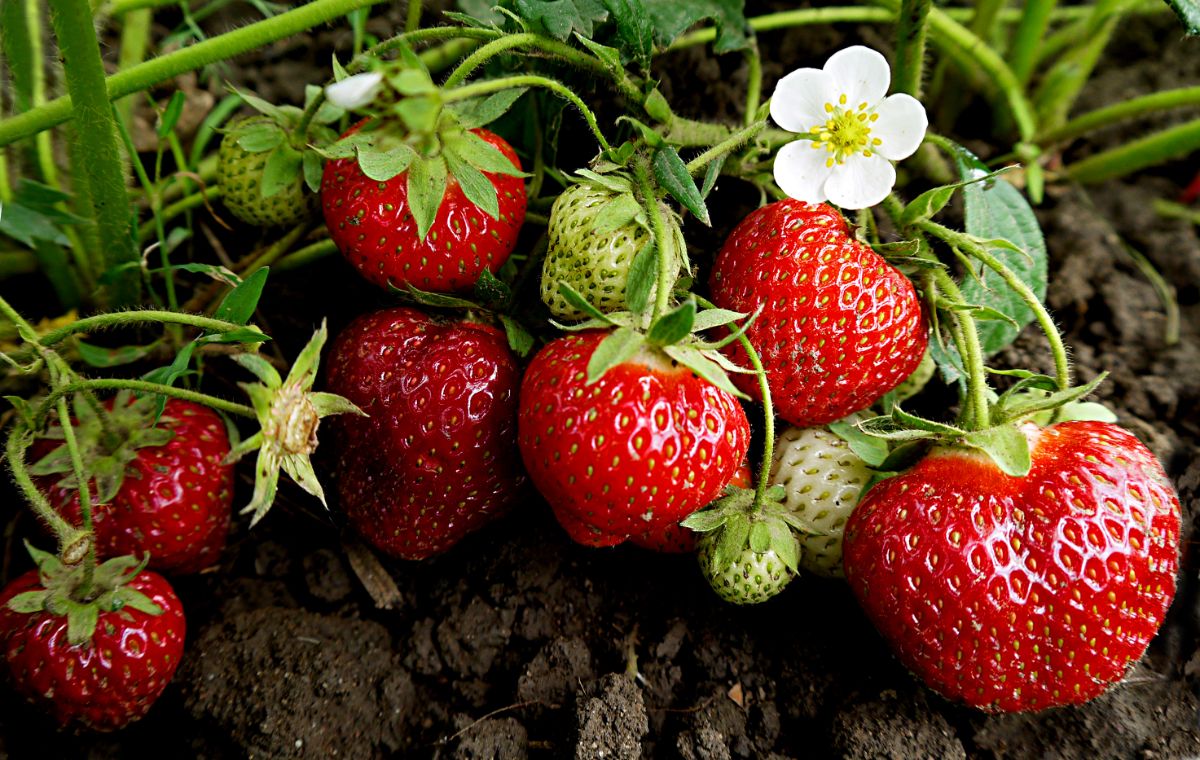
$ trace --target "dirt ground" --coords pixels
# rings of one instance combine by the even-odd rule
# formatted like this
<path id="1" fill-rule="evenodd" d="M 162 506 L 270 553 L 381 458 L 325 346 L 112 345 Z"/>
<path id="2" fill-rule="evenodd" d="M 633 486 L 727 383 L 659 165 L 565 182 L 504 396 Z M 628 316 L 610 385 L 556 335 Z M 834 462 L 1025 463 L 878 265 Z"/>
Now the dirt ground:
<path id="1" fill-rule="evenodd" d="M 707 591 L 693 559 L 624 548 L 596 550 L 573 545 L 533 494 L 512 514 L 437 559 L 419 563 L 384 562 L 373 589 L 396 585 L 393 609 L 378 609 L 360 578 L 372 570 L 336 520 L 289 485 L 274 513 L 251 533 L 239 517 L 219 571 L 176 581 L 191 626 L 185 660 L 172 686 L 144 721 L 115 736 L 61 734 L 7 691 L 0 692 L 0 756 L 23 757 L 363 758 L 389 756 L 444 758 L 810 758 L 1200 758 L 1200 646 L 1194 528 L 1200 497 L 1200 239 L 1196 226 L 1157 217 L 1146 199 L 1173 196 L 1200 166 L 1194 159 L 1132 179 L 1089 189 L 1057 186 L 1039 211 L 1052 257 L 1049 302 L 1072 347 L 1081 378 L 1112 372 L 1097 395 L 1159 455 L 1180 491 L 1185 523 L 1181 586 L 1165 627 L 1127 679 L 1090 705 L 1033 715 L 991 717 L 947 703 L 923 688 L 893 660 L 842 583 L 802 577 L 769 604 L 734 610 Z M 335 258 L 273 278 L 262 307 L 267 327 L 291 356 L 323 315 L 335 330 L 365 307 L 387 303 Z M 1200 40 L 1184 40 L 1173 18 L 1157 17 L 1127 24 L 1113 46 L 1122 53 L 1100 73 L 1081 107 L 1093 107 L 1123 94 L 1200 81 Z M 662 61 L 669 95 L 681 111 L 732 116 L 742 87 L 738 62 L 681 52 Z M 887 48 L 881 29 L 850 28 L 764 34 L 767 84 L 795 65 L 816 64 L 851 38 Z M 717 230 L 689 237 L 702 261 L 752 200 L 737 183 L 723 183 L 712 202 Z M 1141 251 L 1177 289 L 1182 339 L 1166 346 L 1164 310 L 1125 246 Z M 1044 341 L 1032 329 L 995 361 L 998 365 L 1046 366 Z M 921 404 L 945 411 L 948 394 L 927 389 Z M 29 534 L 31 519 L 13 521 L 9 537 Z"/>

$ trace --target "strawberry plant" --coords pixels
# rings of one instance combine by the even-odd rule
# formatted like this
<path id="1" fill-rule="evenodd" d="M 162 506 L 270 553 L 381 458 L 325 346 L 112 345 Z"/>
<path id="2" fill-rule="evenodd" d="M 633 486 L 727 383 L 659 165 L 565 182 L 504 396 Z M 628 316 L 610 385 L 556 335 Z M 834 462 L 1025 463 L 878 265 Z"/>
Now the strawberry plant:
<path id="1" fill-rule="evenodd" d="M 1131 406 L 1119 415 L 1088 397 L 1105 389 L 1108 354 L 1088 345 L 1076 367 L 1065 337 L 1111 341 L 1097 297 L 1073 305 L 1053 288 L 1083 269 L 1042 229 L 1037 208 L 1200 149 L 1199 120 L 1109 144 L 1100 129 L 1200 100 L 1192 86 L 1078 112 L 1122 20 L 1153 12 L 1134 3 L 937 6 L 929 0 L 887 0 L 756 15 L 740 0 L 461 0 L 452 11 L 407 3 L 402 30 L 377 0 L 317 0 L 288 9 L 253 1 L 251 22 L 214 34 L 223 0 L 168 8 L 146 0 L 51 0 L 46 20 L 32 1 L 0 0 L 0 49 L 6 78 L 0 117 L 0 340 L 7 469 L 40 526 L 27 536 L 34 566 L 0 593 L 0 636 L 14 689 L 65 725 L 108 732 L 145 716 L 186 658 L 184 608 L 197 595 L 222 595 L 251 564 L 258 578 L 301 566 L 320 619 L 377 615 L 311 580 L 320 557 L 345 558 L 373 602 L 417 633 L 402 648 L 422 695 L 462 681 L 476 709 L 500 692 L 482 679 L 514 630 L 531 642 L 561 620 L 538 607 L 533 570 L 474 579 L 457 591 L 436 575 L 473 572 L 508 550 L 537 565 L 524 540 L 569 557 L 545 576 L 561 586 L 624 589 L 604 573 L 627 562 L 640 590 L 659 568 L 685 554 L 694 585 L 735 622 L 803 610 L 814 592 L 860 606 L 872 627 L 844 638 L 887 651 L 934 693 L 981 712 L 1033 712 L 1091 701 L 1127 677 L 1169 615 L 1188 523 L 1168 473 Z M 770 32 L 851 23 L 878 25 L 889 53 L 851 42 L 831 50 L 767 42 Z M 1131 243 L 1117 239 L 1163 305 L 1166 346 L 1190 329 L 1171 284 Z M 709 44 L 733 101 L 690 103 L 685 57 Z M 251 75 L 238 59 L 281 41 L 319 54 L 293 74 Z M 653 656 L 692 646 L 701 660 L 717 637 L 672 631 Z M 1192 397 L 1147 384 L 1139 410 L 1183 407 Z M 631 684 L 675 666 L 638 670 L 638 628 L 623 633 Z M 1196 4 L 1174 0 L 1154 9 L 1196 31 Z M 513 709 L 560 710 L 568 700 L 532 690 Z M 462 605 L 438 620 L 419 600 L 442 592 Z M 776 688 L 721 688 L 741 710 Z M 316 525 L 324 552 L 300 555 L 291 541 Z M 1193 220 L 1194 183 L 1162 215 Z M 400 679 L 364 691 L 412 704 Z M 459 640 L 456 625 L 485 619 L 486 634 Z M 63 77 L 47 77 L 43 48 L 51 40 Z M 383 744 L 327 750 L 368 757 Z M 275 704 L 226 718 L 279 714 Z"/>

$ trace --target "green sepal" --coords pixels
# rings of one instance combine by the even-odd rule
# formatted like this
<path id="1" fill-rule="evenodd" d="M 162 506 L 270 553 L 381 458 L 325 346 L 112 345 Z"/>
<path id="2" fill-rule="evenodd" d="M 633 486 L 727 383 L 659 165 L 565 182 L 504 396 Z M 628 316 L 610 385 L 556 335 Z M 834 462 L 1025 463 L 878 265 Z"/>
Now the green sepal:
<path id="1" fill-rule="evenodd" d="M 235 137 L 238 146 L 250 153 L 259 153 L 271 150 L 283 143 L 286 137 L 284 130 L 275 123 L 260 121 L 255 121 L 245 125 L 234 128 L 231 132 Z"/>
<path id="2" fill-rule="evenodd" d="M 790 527 L 782 519 L 768 519 L 767 521 L 758 523 L 766 528 L 769 550 L 774 552 L 793 575 L 799 572 L 800 544 Z"/>
<path id="3" fill-rule="evenodd" d="M 449 173 L 456 179 L 466 198 L 491 219 L 497 219 L 499 215 L 499 201 L 496 186 L 482 172 L 447 146 L 443 153 L 447 163 Z"/>
<path id="4" fill-rule="evenodd" d="M 840 420 L 827 425 L 828 429 L 845 442 L 853 452 L 870 467 L 878 467 L 888 457 L 889 448 L 885 440 L 878 437 L 866 434 L 855 425 L 845 420 Z"/>
<path id="5" fill-rule="evenodd" d="M 13 395 L 7 395 L 2 397 L 11 404 L 24 427 L 28 428 L 33 425 L 35 418 L 34 408 L 26 399 Z"/>
<path id="6" fill-rule="evenodd" d="M 240 353 L 233 357 L 236 362 L 253 374 L 269 388 L 275 389 L 281 387 L 282 379 L 278 372 L 269 361 L 256 353 Z"/>
<path id="7" fill-rule="evenodd" d="M 644 227 L 647 225 L 645 212 L 641 205 L 631 192 L 623 192 L 604 203 L 594 217 L 593 225 L 595 234 L 602 235 L 610 233 L 632 222 L 636 222 Z"/>
<path id="8" fill-rule="evenodd" d="M 713 308 L 700 311 L 696 314 L 692 331 L 703 331 L 717 327 L 728 325 L 746 317 L 746 313 L 719 308 Z"/>
<path id="9" fill-rule="evenodd" d="M 689 299 L 679 306 L 663 315 L 651 324 L 646 340 L 653 346 L 664 346 L 676 344 L 690 335 L 692 331 L 697 311 L 695 299 Z"/>
<path id="10" fill-rule="evenodd" d="M 67 638 L 69 643 L 74 646 L 78 646 L 90 641 L 98 623 L 99 610 L 98 605 L 89 603 L 79 603 L 68 599 L 66 615 L 68 622 Z"/>
<path id="11" fill-rule="evenodd" d="M 633 185 L 624 174 L 603 174 L 587 169 L 579 169 L 576 174 L 589 180 L 617 195 L 628 193 L 632 193 Z"/>
<path id="12" fill-rule="evenodd" d="M 751 528 L 751 524 L 749 516 L 743 513 L 731 513 L 728 518 L 720 533 L 716 535 L 716 546 L 712 556 L 712 569 L 714 573 L 731 565 L 746 548 Z"/>
<path id="13" fill-rule="evenodd" d="M 265 445 L 260 448 L 256 464 L 254 491 L 250 503 L 241 510 L 241 514 L 252 514 L 250 527 L 254 527 L 266 514 L 275 499 L 280 471 L 282 465 L 281 458 L 275 453 L 274 448 Z"/>
<path id="14" fill-rule="evenodd" d="M 1108 372 L 1103 372 L 1087 384 L 1045 394 L 1026 393 L 1002 398 L 997 404 L 994 416 L 998 422 L 1011 422 L 1044 410 L 1054 409 L 1079 400 L 1091 394 L 1108 376 Z"/>
<path id="15" fill-rule="evenodd" d="M 1042 427 L 1059 422 L 1076 421 L 1095 421 L 1113 423 L 1118 421 L 1118 415 L 1103 404 L 1096 402 L 1073 402 L 1053 410 L 1047 410 L 1034 415 L 1029 419 Z"/>
<path id="16" fill-rule="evenodd" d="M 771 549 L 771 532 L 766 522 L 759 520 L 752 522 L 748 537 L 748 544 L 751 550 L 758 554 L 763 554 L 767 552 Z"/>
<path id="17" fill-rule="evenodd" d="M 274 148 L 268 156 L 264 166 L 260 188 L 261 195 L 265 198 L 270 198 L 296 183 L 301 178 L 302 162 L 302 154 L 288 143 L 284 142 Z"/>
<path id="18" fill-rule="evenodd" d="M 726 154 L 709 163 L 706 169 L 705 174 L 700 190 L 700 194 L 703 199 L 707 199 L 714 187 L 729 154 Z"/>
<path id="19" fill-rule="evenodd" d="M 631 264 L 626 285 L 626 305 L 630 312 L 637 314 L 643 313 L 649 305 L 649 298 L 655 286 L 658 266 L 658 253 L 659 249 L 652 237 L 646 242 L 635 256 Z"/>
<path id="20" fill-rule="evenodd" d="M 55 555 L 36 548 L 27 539 L 24 543 L 27 552 L 30 556 L 34 564 L 38 569 L 43 579 L 60 575 L 65 571 L 65 567 L 59 558 Z"/>
<path id="21" fill-rule="evenodd" d="M 600 311 L 566 282 L 559 281 L 558 292 L 571 306 L 589 317 L 610 325 L 616 324 L 609 316 Z"/>
<path id="22" fill-rule="evenodd" d="M 445 159 L 441 157 L 434 158 L 419 158 L 411 164 L 407 177 L 407 195 L 413 215 L 417 222 L 419 240 L 424 241 L 438 214 L 447 187 L 448 171 Z"/>
<path id="23" fill-rule="evenodd" d="M 527 92 L 528 88 L 521 87 L 503 90 L 484 97 L 453 104 L 450 108 L 455 114 L 459 125 L 465 129 L 472 129 L 483 127 L 500 118 L 511 109 L 518 99 Z"/>
<path id="24" fill-rule="evenodd" d="M 309 190 L 314 193 L 319 193 L 323 175 L 323 164 L 322 157 L 313 149 L 303 151 L 302 160 L 302 172 L 305 183 Z"/>
<path id="25" fill-rule="evenodd" d="M 45 610 L 50 591 L 42 590 L 24 592 L 16 595 L 9 600 L 7 604 L 8 608 L 13 611 L 22 614 L 32 614 L 41 612 Z"/>
<path id="26" fill-rule="evenodd" d="M 746 399 L 750 398 L 740 391 L 733 385 L 725 371 L 702 351 L 690 346 L 677 344 L 664 346 L 662 350 L 672 358 L 690 369 L 703 379 L 715 386 L 738 398 Z"/>
<path id="27" fill-rule="evenodd" d="M 657 148 L 666 145 L 663 136 L 650 126 L 635 118 L 627 115 L 618 117 L 617 122 L 625 122 L 631 124 L 637 131 L 645 143 L 653 148 Z"/>
<path id="28" fill-rule="evenodd" d="M 661 146 L 654 154 L 652 166 L 657 183 L 671 196 L 695 216 L 698 221 L 707 226 L 711 226 L 710 216 L 703 197 L 686 166 L 676 149 L 671 146 Z"/>
<path id="29" fill-rule="evenodd" d="M 511 350 L 518 356 L 523 358 L 529 354 L 535 345 L 535 338 L 518 321 L 507 315 L 500 315 L 501 322 L 505 330 L 506 335 Z"/>
<path id="30" fill-rule="evenodd" d="M 222 463 L 228 465 L 238 461 L 247 454 L 262 447 L 265 439 L 264 435 L 261 430 L 248 438 L 243 440 L 231 448 L 230 452 L 223 459 Z"/>
<path id="31" fill-rule="evenodd" d="M 368 417 L 367 413 L 345 397 L 327 392 L 313 392 L 309 394 L 309 399 L 321 419 L 327 416 L 345 414 L 354 414 L 359 416 Z"/>
<path id="32" fill-rule="evenodd" d="M 999 425 L 994 427 L 967 433 L 962 439 L 963 444 L 984 452 L 1006 474 L 1015 477 L 1025 477 L 1031 468 L 1031 454 L 1028 440 L 1024 432 L 1012 425 Z"/>
<path id="33" fill-rule="evenodd" d="M 401 144 L 385 151 L 380 151 L 372 148 L 362 147 L 357 148 L 357 162 L 364 175 L 375 181 L 386 182 L 408 170 L 417 157 L 415 150 L 410 145 Z"/>
<path id="34" fill-rule="evenodd" d="M 445 139 L 443 147 L 454 152 L 462 159 L 482 172 L 517 177 L 526 177 L 531 176 L 516 167 L 512 161 L 498 148 L 473 132 L 466 131 Z"/>
<path id="35" fill-rule="evenodd" d="M 596 346 L 589 360 L 587 368 L 588 378 L 586 383 L 591 384 L 597 382 L 610 369 L 623 363 L 633 357 L 647 341 L 641 333 L 629 328 L 622 327 L 616 329 Z"/>
<path id="36" fill-rule="evenodd" d="M 925 456 L 932 444 L 929 439 L 904 442 L 892 449 L 888 456 L 876 468 L 883 473 L 901 472 L 913 466 Z"/>
<path id="37" fill-rule="evenodd" d="M 722 527 L 728 519 L 728 513 L 718 508 L 699 510 L 681 521 L 680 525 L 695 532 L 706 533 Z"/>
<path id="38" fill-rule="evenodd" d="M 281 457 L 280 463 L 283 470 L 305 491 L 320 500 L 323 506 L 328 507 L 323 488 L 318 480 L 308 455 L 289 454 Z"/>
<path id="39" fill-rule="evenodd" d="M 403 289 L 395 286 L 390 286 L 392 292 L 421 305 L 444 308 L 479 309 L 480 305 L 471 300 L 449 295 L 424 291 L 406 283 Z"/>
<path id="40" fill-rule="evenodd" d="M 672 119 L 673 114 L 668 102 L 656 86 L 645 99 L 643 105 L 645 112 L 652 118 L 661 123 L 669 123 Z"/>
<path id="41" fill-rule="evenodd" d="M 127 607 L 149 615 L 160 615 L 165 611 L 145 594 L 138 590 L 127 586 L 120 586 L 113 594 L 114 602 L 123 608 Z"/>
<path id="42" fill-rule="evenodd" d="M 983 174 L 958 182 L 933 188 L 922 193 L 905 207 L 900 218 L 901 226 L 908 227 L 931 218 L 945 207 L 959 188 L 983 182 L 989 182 L 1003 174 L 1015 169 L 1015 166 L 1008 166 L 992 172 Z"/>

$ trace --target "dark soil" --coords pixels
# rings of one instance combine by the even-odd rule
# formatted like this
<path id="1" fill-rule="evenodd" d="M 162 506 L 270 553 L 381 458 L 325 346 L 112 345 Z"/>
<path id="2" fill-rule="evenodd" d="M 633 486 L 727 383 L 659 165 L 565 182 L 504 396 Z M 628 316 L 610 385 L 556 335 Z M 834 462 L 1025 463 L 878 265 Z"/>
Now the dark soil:
<path id="1" fill-rule="evenodd" d="M 376 564 L 357 547 L 342 542 L 335 522 L 290 486 L 272 514 L 253 532 L 239 519 L 219 571 L 177 581 L 192 626 L 186 658 L 170 690 L 145 720 L 120 734 L 104 737 L 63 735 L 6 691 L 0 699 L 0 754 L 15 757 L 224 757 L 665 758 L 1179 758 L 1200 756 L 1200 642 L 1193 537 L 1200 496 L 1200 240 L 1196 226 L 1157 218 L 1147 199 L 1173 196 L 1197 166 L 1194 162 L 1092 190 L 1056 189 L 1040 211 L 1053 261 L 1049 302 L 1067 333 L 1082 378 L 1112 372 L 1097 395 L 1159 455 L 1178 485 L 1185 515 L 1184 568 L 1177 600 L 1159 637 L 1127 679 L 1090 705 L 1029 716 L 986 716 L 945 702 L 922 688 L 892 659 L 842 583 L 800 577 L 779 597 L 754 609 L 733 609 L 708 592 L 691 557 L 658 556 L 631 548 L 592 550 L 571 544 L 541 500 L 532 497 L 509 517 L 430 562 Z M 312 307 L 312 293 L 328 294 L 333 328 L 386 297 L 369 291 L 340 261 L 329 260 L 273 280 L 263 310 L 286 355 L 292 355 L 321 316 Z M 1138 91 L 1200 81 L 1200 41 L 1184 41 L 1169 17 L 1131 22 L 1113 46 L 1124 52 L 1098 79 L 1091 106 L 1120 95 L 1115 81 L 1143 82 Z M 707 61 L 694 52 L 668 57 L 663 69 L 687 73 L 672 80 L 669 96 L 693 110 L 735 117 L 740 85 L 737 60 Z M 849 38 L 887 47 L 876 28 L 764 34 L 767 60 L 816 65 Z M 1163 309 L 1147 280 L 1134 267 L 1125 244 L 1143 252 L 1179 293 L 1182 335 L 1176 346 L 1165 345 Z M 995 363 L 1037 367 L 1049 362 L 1042 339 L 1031 329 Z M 753 199 L 735 186 L 721 188 L 712 205 L 725 229 Z M 720 231 L 695 237 L 701 251 L 720 242 Z M 785 67 L 771 64 L 766 89 Z M 27 518 L 9 536 L 29 533 Z M 374 604 L 390 595 L 390 610 Z"/>

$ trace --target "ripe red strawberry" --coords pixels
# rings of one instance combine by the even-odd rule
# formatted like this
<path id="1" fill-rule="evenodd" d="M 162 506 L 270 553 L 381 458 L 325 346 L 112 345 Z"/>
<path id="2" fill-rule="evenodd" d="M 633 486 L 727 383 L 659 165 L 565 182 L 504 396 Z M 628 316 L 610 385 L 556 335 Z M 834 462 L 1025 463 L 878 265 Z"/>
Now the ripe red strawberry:
<path id="1" fill-rule="evenodd" d="M 183 653 L 186 624 L 181 603 L 165 579 L 147 570 L 110 591 L 108 608 L 101 606 L 90 639 L 75 645 L 68 638 L 68 616 L 45 611 L 37 596 L 48 593 L 38 570 L 23 574 L 0 592 L 0 638 L 9 672 L 18 691 L 51 713 L 61 724 L 78 723 L 95 730 L 114 731 L 145 715 L 170 682 Z M 23 602 L 34 611 L 26 612 L 13 609 Z"/>
<path id="2" fill-rule="evenodd" d="M 338 490 L 342 509 L 356 529 L 381 551 L 405 559 L 421 559 L 442 552 L 511 506 L 525 481 L 516 449 L 516 397 L 520 372 L 502 331 L 490 326 L 466 321 L 441 323 L 412 308 L 394 308 L 359 317 L 337 336 L 327 367 L 327 387 L 359 406 L 369 417 L 337 417 Z"/>
<path id="3" fill-rule="evenodd" d="M 470 290 L 485 269 L 495 275 L 511 254 L 525 217 L 526 191 L 522 177 L 488 172 L 481 173 L 494 185 L 498 202 L 498 217 L 493 219 L 470 200 L 451 171 L 437 215 L 423 240 L 419 234 L 418 222 L 408 197 L 409 171 L 400 172 L 386 181 L 373 180 L 364 173 L 355 157 L 330 160 L 326 163 L 321 186 L 321 203 L 330 236 L 344 256 L 370 281 L 382 287 L 411 285 L 424 291 L 447 292 Z M 521 164 L 513 148 L 501 137 L 483 128 L 472 132 L 499 151 L 519 170 Z M 352 127 L 348 135 L 362 128 L 362 124 Z"/>
<path id="4" fill-rule="evenodd" d="M 224 462 L 231 448 L 223 419 L 211 409 L 188 401 L 168 399 L 157 427 L 152 427 L 157 401 L 153 396 L 135 401 L 126 394 L 107 403 L 111 424 L 119 433 L 118 440 L 109 440 L 97 419 L 86 415 L 75 422 L 87 469 L 93 476 L 91 490 L 97 551 L 101 558 L 150 553 L 150 567 L 166 572 L 194 573 L 217 562 L 226 540 L 232 509 L 234 467 Z M 45 457 L 30 469 L 40 475 L 59 473 L 57 477 L 39 477 L 39 484 L 59 513 L 75 525 L 81 525 L 80 504 L 65 446 L 56 449 L 51 441 L 42 439 L 33 446 L 34 457 Z M 79 412 L 86 412 L 85 405 L 78 405 Z"/>
<path id="5" fill-rule="evenodd" d="M 521 453 L 532 479 L 574 541 L 593 546 L 612 546 L 647 531 L 663 530 L 714 500 L 731 480 L 748 449 L 750 433 L 745 413 L 732 395 L 704 381 L 654 348 L 644 346 L 630 359 L 610 369 L 594 383 L 586 383 L 588 360 L 607 332 L 591 331 L 559 338 L 543 348 L 529 366 L 521 386 L 519 437 Z"/>
<path id="6" fill-rule="evenodd" d="M 824 424 L 866 408 L 908 377 L 920 363 L 928 341 L 928 326 L 912 283 L 871 249 L 853 238 L 839 213 L 827 205 L 812 205 L 789 199 L 770 204 L 751 213 L 732 232 L 718 255 L 710 281 L 713 302 L 720 307 L 746 313 L 763 310 L 746 334 L 763 361 L 777 414 L 801 428 Z M 737 375 L 735 381 L 743 392 L 757 397 L 757 380 L 751 375 Z M 750 366 L 741 343 L 733 342 L 725 352 L 741 366 Z"/>
<path id="7" fill-rule="evenodd" d="M 640 547 L 662 553 L 692 553 L 697 549 L 698 538 L 695 532 L 676 523 L 672 523 L 652 531 L 648 529 L 630 538 L 631 542 Z M 731 482 L 726 486 L 747 489 L 752 488 L 752 474 L 748 465 L 743 463 L 735 473 Z"/>
<path id="8" fill-rule="evenodd" d="M 1031 445 L 1032 469 L 1024 478 L 1004 475 L 989 458 L 963 449 L 937 448 L 909 471 L 875 485 L 849 519 L 843 543 L 846 577 L 866 612 L 906 666 L 939 693 L 987 711 L 1031 711 L 1090 700 L 1119 679 L 1142 654 L 1161 623 L 1174 594 L 1181 507 L 1157 460 L 1133 435 L 1115 425 L 1099 422 L 1066 422 L 1043 429 L 1029 424 L 1024 429 Z"/>

